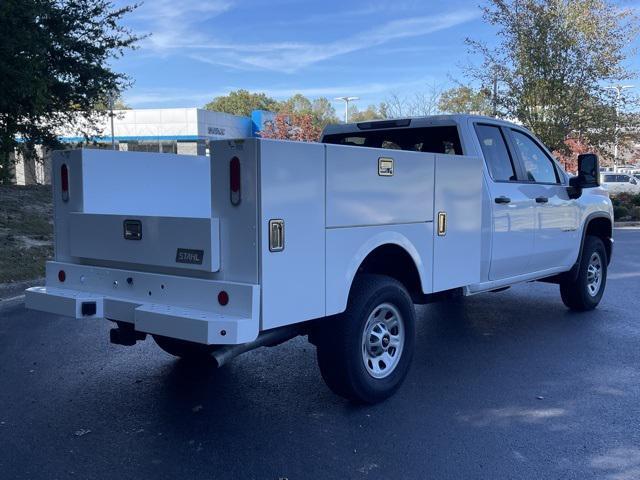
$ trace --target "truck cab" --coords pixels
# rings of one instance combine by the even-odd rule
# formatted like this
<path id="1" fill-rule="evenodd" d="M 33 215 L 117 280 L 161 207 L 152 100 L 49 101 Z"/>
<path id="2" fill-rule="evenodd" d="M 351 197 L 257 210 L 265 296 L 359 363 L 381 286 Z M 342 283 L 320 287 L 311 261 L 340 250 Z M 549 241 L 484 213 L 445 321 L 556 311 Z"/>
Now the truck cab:
<path id="1" fill-rule="evenodd" d="M 150 336 L 168 354 L 195 361 L 214 361 L 219 367 L 243 352 L 304 335 L 316 346 L 319 369 L 330 390 L 355 402 L 376 403 L 394 394 L 407 374 L 415 345 L 415 305 L 503 289 L 522 282 L 539 281 L 558 283 L 564 305 L 578 312 L 595 308 L 603 296 L 612 249 L 612 206 L 606 191 L 599 185 L 597 156 L 580 156 L 578 177 L 569 177 L 547 149 L 531 132 L 515 124 L 481 116 L 448 115 L 327 126 L 318 144 L 252 138 L 211 142 L 210 157 L 86 150 L 56 152 L 53 156 L 55 259 L 47 264 L 46 285 L 26 290 L 26 307 L 84 320 L 105 319 L 112 322 L 111 343 L 129 347 Z"/>
<path id="2" fill-rule="evenodd" d="M 582 237 L 592 220 L 600 217 L 596 230 L 605 232 L 600 236 L 610 256 L 612 247 L 611 228 L 612 208 L 606 192 L 601 188 L 585 189 L 578 198 L 573 198 L 569 177 L 548 149 L 532 134 L 522 127 L 512 123 L 482 116 L 462 115 L 445 115 L 432 117 L 398 120 L 365 122 L 347 125 L 331 125 L 324 130 L 321 142 L 325 143 L 428 152 L 450 155 L 469 155 L 483 158 L 482 219 L 482 248 L 481 281 L 467 287 L 469 293 L 491 290 L 522 281 L 553 275 L 573 267 L 582 244 Z"/>

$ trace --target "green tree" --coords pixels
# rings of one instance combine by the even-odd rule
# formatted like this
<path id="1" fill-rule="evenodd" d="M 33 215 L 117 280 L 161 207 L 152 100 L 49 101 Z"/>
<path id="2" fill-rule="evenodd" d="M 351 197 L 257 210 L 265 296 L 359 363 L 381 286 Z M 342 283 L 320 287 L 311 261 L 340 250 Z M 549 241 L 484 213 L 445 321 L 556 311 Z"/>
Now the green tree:
<path id="1" fill-rule="evenodd" d="M 355 104 L 349 107 L 349 122 L 359 122 L 371 120 L 377 120 L 387 118 L 384 112 L 384 104 L 380 104 L 382 106 L 370 105 L 364 110 L 360 111 Z"/>
<path id="2" fill-rule="evenodd" d="M 205 105 L 205 109 L 243 116 L 250 116 L 253 110 L 257 110 L 278 111 L 279 103 L 274 99 L 263 93 L 252 93 L 244 89 L 240 89 L 231 92 L 227 95 L 217 97 Z"/>
<path id="3" fill-rule="evenodd" d="M 489 0 L 483 11 L 485 21 L 497 29 L 497 43 L 491 47 L 479 41 L 467 39 L 472 52 L 480 54 L 483 60 L 481 65 L 469 69 L 468 73 L 484 90 L 493 91 L 495 80 L 497 86 L 495 99 L 498 116 L 518 120 L 533 131 L 553 150 L 566 151 L 565 139 L 572 138 L 596 147 L 604 147 L 613 143 L 619 131 L 627 131 L 634 126 L 625 122 L 634 116 L 616 114 L 616 106 L 625 112 L 629 107 L 630 98 L 624 92 L 618 99 L 615 92 L 607 87 L 625 82 L 634 75 L 626 68 L 627 60 L 634 53 L 628 48 L 637 36 L 639 23 L 632 10 L 625 10 L 605 0 Z"/>
<path id="4" fill-rule="evenodd" d="M 278 113 L 289 114 L 293 113 L 303 115 L 307 115 L 311 117 L 313 125 L 321 129 L 329 124 L 338 122 L 335 111 L 330 101 L 324 97 L 320 97 L 312 101 L 304 95 L 297 93 L 288 99 L 281 102 L 278 108 Z"/>
<path id="5" fill-rule="evenodd" d="M 313 106 L 311 101 L 305 96 L 299 93 L 292 96 L 288 99 L 280 103 L 278 110 L 283 113 L 292 113 L 307 114 L 311 114 Z"/>
<path id="6" fill-rule="evenodd" d="M 487 115 L 491 115 L 491 104 L 490 99 L 486 92 L 482 90 L 476 90 L 467 86 L 461 86 L 445 90 L 439 98 L 438 107 L 441 112 L 448 113 L 461 113 Z"/>
<path id="7" fill-rule="evenodd" d="M 335 109 L 329 100 L 325 97 L 320 97 L 313 100 L 312 107 L 312 114 L 316 125 L 322 129 L 328 125 L 331 124 L 339 123 L 339 119 L 337 118 Z"/>
<path id="8" fill-rule="evenodd" d="M 125 75 L 114 72 L 108 64 L 111 59 L 121 56 L 126 49 L 134 47 L 139 38 L 119 23 L 124 16 L 135 9 L 137 5 L 116 8 L 108 0 L 1 0 L 0 5 L 0 183 L 10 182 L 14 153 L 18 151 L 25 155 L 33 155 L 35 144 L 53 148 L 60 146 L 54 129 L 61 125 L 82 125 L 88 130 L 94 130 L 102 114 L 95 108 L 111 94 L 122 91 L 130 82 Z"/>

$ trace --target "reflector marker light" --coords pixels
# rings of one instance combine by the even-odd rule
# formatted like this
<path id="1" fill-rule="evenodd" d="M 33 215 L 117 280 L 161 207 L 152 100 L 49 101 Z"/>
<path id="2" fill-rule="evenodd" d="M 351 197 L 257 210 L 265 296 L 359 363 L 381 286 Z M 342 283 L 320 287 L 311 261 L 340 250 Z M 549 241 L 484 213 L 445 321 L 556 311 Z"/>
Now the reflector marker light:
<path id="1" fill-rule="evenodd" d="M 218 295 L 218 301 L 221 306 L 225 306 L 228 304 L 229 300 L 229 296 L 227 292 L 223 290 L 224 291 L 220 291 Z"/>
<path id="2" fill-rule="evenodd" d="M 66 164 L 62 164 L 61 169 L 61 184 L 62 200 L 66 202 L 69 198 L 69 175 L 68 168 Z"/>
<path id="3" fill-rule="evenodd" d="M 241 198 L 241 170 L 240 161 L 238 157 L 233 157 L 230 162 L 230 200 L 232 205 L 236 206 L 240 204 Z"/>

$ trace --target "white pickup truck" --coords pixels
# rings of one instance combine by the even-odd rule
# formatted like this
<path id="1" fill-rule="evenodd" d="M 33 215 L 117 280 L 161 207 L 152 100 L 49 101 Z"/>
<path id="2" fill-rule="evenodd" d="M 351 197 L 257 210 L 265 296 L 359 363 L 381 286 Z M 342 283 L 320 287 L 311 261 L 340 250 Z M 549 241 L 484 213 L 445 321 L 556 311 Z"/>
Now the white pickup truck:
<path id="1" fill-rule="evenodd" d="M 219 366 L 240 353 L 262 346 L 272 346 L 301 334 L 316 346 L 320 372 L 333 392 L 355 401 L 373 403 L 389 397 L 400 386 L 410 366 L 414 348 L 414 305 L 501 289 L 536 280 L 558 283 L 565 306 L 576 311 L 595 308 L 603 295 L 612 249 L 612 206 L 606 191 L 598 185 L 598 161 L 594 154 L 579 157 L 579 175 L 570 179 L 546 148 L 528 130 L 513 124 L 484 117 L 456 115 L 327 126 L 321 144 L 253 139 L 211 142 L 211 157 L 88 150 L 56 152 L 53 161 L 55 233 L 55 260 L 47 263 L 46 286 L 26 290 L 26 307 L 85 320 L 103 318 L 115 322 L 110 338 L 114 344 L 133 345 L 150 334 L 162 349 L 181 358 L 214 360 Z"/>

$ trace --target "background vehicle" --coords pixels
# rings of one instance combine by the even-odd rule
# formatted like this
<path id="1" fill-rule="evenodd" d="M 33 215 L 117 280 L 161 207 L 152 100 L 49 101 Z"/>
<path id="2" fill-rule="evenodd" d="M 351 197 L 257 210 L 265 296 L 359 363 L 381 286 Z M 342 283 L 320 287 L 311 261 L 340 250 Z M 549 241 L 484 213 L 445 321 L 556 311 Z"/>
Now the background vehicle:
<path id="1" fill-rule="evenodd" d="M 601 185 L 611 193 L 620 193 L 624 192 L 629 193 L 640 193 L 640 180 L 633 175 L 618 173 L 601 173 Z"/>
<path id="2" fill-rule="evenodd" d="M 409 369 L 415 342 L 415 304 L 503 289 L 517 283 L 535 280 L 558 283 L 564 304 L 575 311 L 595 308 L 603 295 L 612 248 L 612 206 L 606 191 L 598 186 L 598 160 L 593 154 L 579 157 L 579 175 L 570 179 L 536 138 L 520 126 L 490 118 L 458 115 L 328 126 L 319 145 L 258 139 L 212 142 L 212 158 L 90 150 L 58 152 L 53 161 L 56 246 L 56 260 L 47 264 L 46 286 L 27 290 L 27 307 L 81 318 L 104 317 L 117 323 L 111 334 L 111 342 L 131 346 L 150 333 L 161 348 L 176 356 L 197 359 L 212 356 L 219 365 L 252 348 L 273 345 L 305 333 L 316 348 L 321 373 L 331 390 L 354 401 L 374 403 L 388 397 L 399 387 Z"/>

